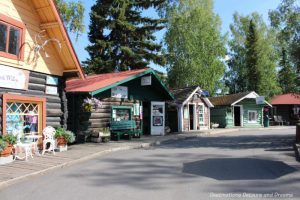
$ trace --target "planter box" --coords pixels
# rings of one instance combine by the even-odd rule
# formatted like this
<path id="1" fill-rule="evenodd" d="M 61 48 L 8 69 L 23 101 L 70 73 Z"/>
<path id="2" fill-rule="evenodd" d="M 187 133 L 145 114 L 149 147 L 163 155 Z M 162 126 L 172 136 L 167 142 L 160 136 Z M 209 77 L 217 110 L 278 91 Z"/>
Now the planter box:
<path id="1" fill-rule="evenodd" d="M 67 151 L 67 147 L 69 146 L 65 145 L 63 146 L 57 146 L 56 150 L 59 152 Z"/>
<path id="2" fill-rule="evenodd" d="M 13 157 L 11 154 L 10 156 L 2 157 L 0 157 L 0 165 L 3 165 L 13 162 Z"/>
<path id="3" fill-rule="evenodd" d="M 109 141 L 111 136 L 110 133 L 111 132 L 101 132 L 101 130 L 98 134 L 94 135 L 92 135 L 91 140 L 91 142 L 99 143 L 102 142 L 107 142 Z"/>

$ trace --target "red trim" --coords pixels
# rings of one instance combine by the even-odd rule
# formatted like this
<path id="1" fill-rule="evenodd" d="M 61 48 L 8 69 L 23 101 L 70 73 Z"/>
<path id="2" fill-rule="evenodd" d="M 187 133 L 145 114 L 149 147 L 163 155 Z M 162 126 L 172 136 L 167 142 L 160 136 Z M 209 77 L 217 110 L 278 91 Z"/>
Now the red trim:
<path id="1" fill-rule="evenodd" d="M 0 15 L 0 22 L 2 22 L 8 25 L 8 27 L 12 26 L 20 29 L 21 33 L 20 41 L 19 46 L 19 55 L 16 55 L 5 52 L 1 52 L 0 50 L 0 56 L 2 56 L 11 59 L 24 61 L 24 50 L 23 46 L 25 42 L 26 29 L 25 25 L 21 22 L 11 18 L 5 15 L 1 14 Z M 8 49 L 9 31 L 7 30 L 8 31 L 7 40 L 7 45 L 6 49 Z"/>
<path id="2" fill-rule="evenodd" d="M 42 105 L 42 131 L 46 126 L 46 98 L 40 97 L 22 96 L 10 94 L 3 94 L 2 99 L 2 131 L 4 136 L 6 133 L 6 103 L 10 100 L 16 100 L 28 102 L 41 103 Z"/>
<path id="3" fill-rule="evenodd" d="M 78 58 L 74 48 L 72 44 L 68 33 L 65 27 L 59 14 L 56 6 L 53 0 L 48 0 L 49 3 L 51 7 L 54 12 L 55 17 L 57 20 L 60 26 L 60 28 L 64 37 L 66 38 L 66 43 L 70 50 L 72 56 L 75 61 L 76 66 L 79 72 L 81 77 L 84 81 L 85 77 L 85 74 L 84 76 L 83 70 L 80 64 L 80 62 Z"/>

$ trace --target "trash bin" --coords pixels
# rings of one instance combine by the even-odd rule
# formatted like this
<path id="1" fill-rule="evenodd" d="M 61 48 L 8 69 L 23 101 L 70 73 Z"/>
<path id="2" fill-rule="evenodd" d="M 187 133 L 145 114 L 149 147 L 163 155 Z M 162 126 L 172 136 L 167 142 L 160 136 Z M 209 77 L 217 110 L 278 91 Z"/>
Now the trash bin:
<path id="1" fill-rule="evenodd" d="M 297 124 L 296 125 L 296 143 L 300 143 L 300 123 L 299 123 Z"/>
<path id="2" fill-rule="evenodd" d="M 269 127 L 270 121 L 270 119 L 268 115 L 265 115 L 264 118 L 264 127 Z"/>

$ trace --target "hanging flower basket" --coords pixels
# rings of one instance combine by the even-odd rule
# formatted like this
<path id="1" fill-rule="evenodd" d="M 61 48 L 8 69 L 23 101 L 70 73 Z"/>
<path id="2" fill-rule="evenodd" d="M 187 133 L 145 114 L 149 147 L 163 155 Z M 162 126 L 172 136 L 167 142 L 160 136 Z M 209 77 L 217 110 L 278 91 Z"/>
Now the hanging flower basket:
<path id="1" fill-rule="evenodd" d="M 96 110 L 102 107 L 102 102 L 96 98 L 92 97 L 94 98 L 88 98 L 88 97 L 84 99 L 82 106 L 83 111 L 86 112 L 90 112 L 94 109 Z"/>

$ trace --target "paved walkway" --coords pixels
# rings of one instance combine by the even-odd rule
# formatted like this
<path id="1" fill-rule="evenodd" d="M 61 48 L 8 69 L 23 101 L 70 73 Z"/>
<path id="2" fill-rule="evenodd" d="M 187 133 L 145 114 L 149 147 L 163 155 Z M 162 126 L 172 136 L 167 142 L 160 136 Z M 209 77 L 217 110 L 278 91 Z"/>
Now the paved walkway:
<path id="1" fill-rule="evenodd" d="M 47 152 L 44 156 L 34 156 L 34 159 L 29 158 L 28 161 L 17 160 L 12 163 L 5 165 L 0 165 L 0 188 L 10 185 L 17 182 L 31 177 L 37 175 L 45 173 L 48 171 L 53 170 L 75 164 L 76 163 L 95 158 L 95 157 L 112 152 L 137 148 L 150 147 L 148 146 L 156 144 L 158 145 L 162 142 L 171 139 L 177 139 L 199 135 L 216 134 L 238 131 L 242 129 L 213 129 L 208 131 L 179 134 L 176 134 L 164 136 L 144 137 L 140 139 L 134 139 L 130 141 L 123 140 L 118 142 L 100 143 L 88 143 L 77 145 L 72 145 L 68 147 L 68 151 L 64 152 L 58 152 L 54 155 Z M 275 129 L 288 129 L 296 127 L 271 127 L 273 128 L 266 128 L 270 130 Z M 250 130 L 248 129 L 243 129 L 244 130 Z"/>

